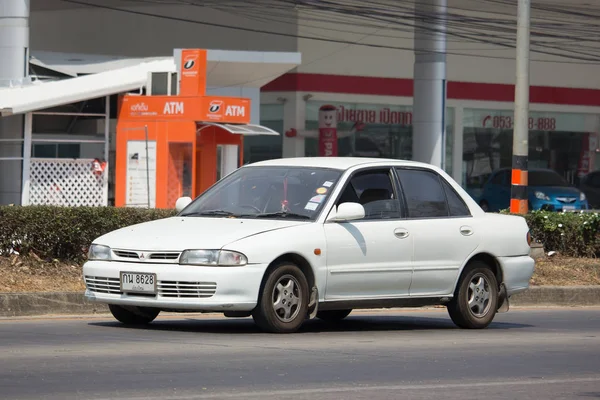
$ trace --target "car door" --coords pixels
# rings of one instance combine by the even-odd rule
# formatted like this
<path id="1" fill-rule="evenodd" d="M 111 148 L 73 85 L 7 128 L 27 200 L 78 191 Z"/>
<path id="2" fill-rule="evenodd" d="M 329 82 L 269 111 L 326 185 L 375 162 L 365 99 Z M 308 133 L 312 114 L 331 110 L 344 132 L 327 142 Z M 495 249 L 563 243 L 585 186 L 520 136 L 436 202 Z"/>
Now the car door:
<path id="1" fill-rule="evenodd" d="M 412 237 L 414 242 L 412 283 L 410 289 L 410 296 L 430 296 L 451 294 L 460 269 L 464 262 L 479 246 L 480 235 L 474 226 L 472 217 L 466 204 L 450 183 L 433 170 L 417 168 L 397 168 L 396 172 L 399 180 L 399 185 L 407 210 L 407 217 L 403 225 Z"/>
<path id="2" fill-rule="evenodd" d="M 360 298 L 372 298 L 408 296 L 412 272 L 413 237 L 406 231 L 392 168 L 360 169 L 350 177 L 336 202 L 336 206 L 345 202 L 359 202 L 365 207 L 365 215 L 364 219 L 345 222 L 325 222 L 324 227 L 327 244 L 326 258 L 328 271 L 325 296 L 326 300 Z"/>

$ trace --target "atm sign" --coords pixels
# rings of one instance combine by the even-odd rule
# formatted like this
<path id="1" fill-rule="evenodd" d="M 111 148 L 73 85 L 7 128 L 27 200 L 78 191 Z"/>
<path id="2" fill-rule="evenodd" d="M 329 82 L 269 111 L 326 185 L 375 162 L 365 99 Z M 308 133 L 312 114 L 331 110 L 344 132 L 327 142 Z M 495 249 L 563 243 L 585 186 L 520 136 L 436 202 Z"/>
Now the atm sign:
<path id="1" fill-rule="evenodd" d="M 233 106 L 227 106 L 227 108 L 225 114 L 227 116 L 244 117 L 246 112 L 246 108 L 243 106 L 231 105 Z"/>
<path id="2" fill-rule="evenodd" d="M 250 119 L 249 116 L 250 100 L 241 98 L 235 98 L 224 97 L 220 98 L 205 98 L 206 121 L 238 123 L 248 123 Z"/>

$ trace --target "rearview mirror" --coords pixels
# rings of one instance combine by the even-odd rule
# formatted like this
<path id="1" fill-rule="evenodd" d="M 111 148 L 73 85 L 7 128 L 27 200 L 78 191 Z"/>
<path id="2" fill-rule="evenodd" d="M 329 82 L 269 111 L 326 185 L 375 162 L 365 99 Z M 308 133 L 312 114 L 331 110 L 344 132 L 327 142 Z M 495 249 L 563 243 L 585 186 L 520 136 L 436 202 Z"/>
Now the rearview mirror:
<path id="1" fill-rule="evenodd" d="M 361 219 L 365 217 L 365 210 L 363 206 L 359 203 L 349 202 L 340 204 L 336 209 L 333 210 L 328 219 L 328 221 L 339 222 L 349 221 Z"/>
<path id="2" fill-rule="evenodd" d="M 175 207 L 177 212 L 180 212 L 192 202 L 192 200 L 191 198 L 186 196 L 187 197 L 180 197 L 176 202 Z"/>

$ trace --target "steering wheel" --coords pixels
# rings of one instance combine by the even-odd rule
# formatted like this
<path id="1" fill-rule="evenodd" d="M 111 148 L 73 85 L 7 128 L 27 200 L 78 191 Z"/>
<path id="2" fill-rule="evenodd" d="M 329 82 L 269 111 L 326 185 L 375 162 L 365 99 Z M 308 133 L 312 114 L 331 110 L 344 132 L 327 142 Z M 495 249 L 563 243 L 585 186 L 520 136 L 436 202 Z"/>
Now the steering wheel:
<path id="1" fill-rule="evenodd" d="M 262 212 L 259 208 L 253 205 L 249 204 L 241 204 L 243 205 L 238 205 L 238 207 L 243 208 L 251 208 L 260 213 Z"/>

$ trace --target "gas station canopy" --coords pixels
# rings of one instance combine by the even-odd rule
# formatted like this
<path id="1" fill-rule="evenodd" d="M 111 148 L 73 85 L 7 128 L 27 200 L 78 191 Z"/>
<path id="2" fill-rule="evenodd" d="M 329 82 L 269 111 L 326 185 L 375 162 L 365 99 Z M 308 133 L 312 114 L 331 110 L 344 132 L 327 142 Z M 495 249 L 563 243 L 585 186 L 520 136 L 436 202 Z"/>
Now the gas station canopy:
<path id="1" fill-rule="evenodd" d="M 124 58 L 93 55 L 78 55 L 64 53 L 34 52 L 31 62 L 32 64 L 55 70 L 75 77 L 49 82 L 38 82 L 28 85 L 4 89 L 0 89 L 0 115 L 4 116 L 25 113 L 82 101 L 142 89 L 148 82 L 148 73 L 176 72 L 177 68 L 174 57 L 151 58 Z M 300 53 L 207 50 L 206 80 L 207 94 L 214 88 L 230 87 L 247 88 L 259 88 L 299 65 L 301 61 Z"/>

